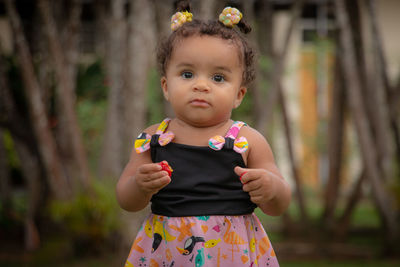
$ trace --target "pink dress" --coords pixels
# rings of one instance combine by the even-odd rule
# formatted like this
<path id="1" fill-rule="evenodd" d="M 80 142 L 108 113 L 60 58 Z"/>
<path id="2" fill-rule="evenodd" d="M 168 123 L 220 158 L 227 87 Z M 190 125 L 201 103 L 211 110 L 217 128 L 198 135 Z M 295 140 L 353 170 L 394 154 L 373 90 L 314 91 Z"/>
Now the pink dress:
<path id="1" fill-rule="evenodd" d="M 175 189 L 173 183 L 170 189 L 166 188 L 166 192 L 160 192 L 160 197 L 152 199 L 152 213 L 146 218 L 131 248 L 125 267 L 181 267 L 193 266 L 197 267 L 208 266 L 218 267 L 227 266 L 231 267 L 240 266 L 279 266 L 276 256 L 269 239 L 262 225 L 256 215 L 252 211 L 255 206 L 249 205 L 251 209 L 244 209 L 245 214 L 234 215 L 235 208 L 245 201 L 239 202 L 232 207 L 222 201 L 224 208 L 223 215 L 218 215 L 219 210 L 214 205 L 201 210 L 202 206 L 197 203 L 196 195 L 187 197 L 181 207 L 178 201 L 166 206 L 178 206 L 176 210 L 163 207 L 163 203 L 172 199 L 180 184 L 178 182 Z M 235 139 L 231 144 L 239 146 L 234 151 L 239 152 L 248 145 L 246 138 L 237 138 L 237 134 L 244 123 L 235 122 L 225 137 Z M 216 151 L 222 150 L 221 138 L 215 137 L 210 139 L 210 148 Z M 219 203 L 218 200 L 207 199 L 207 190 L 200 195 L 200 201 L 211 203 Z M 156 134 L 161 135 L 166 132 L 169 120 L 164 120 Z M 138 143 L 140 152 L 146 150 L 145 145 L 151 142 L 140 139 Z M 179 169 L 172 166 L 177 177 L 172 177 L 173 181 L 179 179 Z M 240 199 L 244 192 L 234 192 L 235 199 Z M 218 197 L 222 199 L 231 191 L 225 192 Z M 153 161 L 157 162 L 161 159 L 152 156 Z M 226 187 L 236 190 L 233 184 Z M 185 190 L 190 191 L 190 186 L 185 185 Z M 179 216 L 183 214 L 193 214 L 197 214 L 190 216 Z M 180 194 L 186 191 L 177 191 L 181 192 L 175 198 L 180 199 Z M 237 175 L 234 179 L 235 184 L 239 180 Z M 173 155 L 177 154 L 172 145 Z M 176 149 L 181 149 L 183 145 L 178 145 Z M 205 189 L 212 192 L 213 187 Z M 194 204 L 184 206 L 186 202 Z M 169 143 L 164 141 L 162 147 Z M 173 159 L 168 159 L 168 162 L 173 162 Z M 225 151 L 217 153 L 229 153 Z M 238 188 L 241 189 L 240 182 Z M 242 211 L 244 207 L 239 207 Z M 201 216 L 197 215 L 199 211 Z"/>

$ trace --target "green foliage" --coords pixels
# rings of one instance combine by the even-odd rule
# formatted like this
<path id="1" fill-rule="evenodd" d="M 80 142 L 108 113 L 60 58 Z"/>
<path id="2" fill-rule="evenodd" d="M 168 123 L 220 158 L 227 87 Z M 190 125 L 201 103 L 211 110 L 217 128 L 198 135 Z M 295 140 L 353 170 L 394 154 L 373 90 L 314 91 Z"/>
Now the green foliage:
<path id="1" fill-rule="evenodd" d="M 81 128 L 82 134 L 84 138 L 84 143 L 88 156 L 91 165 L 95 170 L 96 168 L 97 161 L 100 155 L 102 143 L 102 139 L 104 131 L 106 120 L 105 121 L 107 110 L 107 100 L 99 100 L 96 102 L 90 98 L 86 97 L 79 100 L 77 104 L 77 113 L 79 124 Z"/>
<path id="2" fill-rule="evenodd" d="M 300 260 L 280 262 L 282 267 L 340 267 L 360 267 L 358 266 L 369 267 L 377 266 L 384 267 L 391 267 L 399 265 L 399 260 L 395 259 L 368 260 L 350 259 L 346 261 L 344 260 L 335 260 L 331 259 L 323 260 L 313 260 L 307 259 L 309 260 L 298 261 Z"/>
<path id="3" fill-rule="evenodd" d="M 28 205 L 28 197 L 25 192 L 21 191 L 15 192 L 11 195 L 10 203 L 7 205 L 0 200 L 0 228 L 4 231 L 9 231 L 11 232 L 18 228 L 22 228 L 24 223 L 24 218 L 26 214 Z"/>
<path id="4" fill-rule="evenodd" d="M 266 99 L 268 89 L 270 85 L 268 79 L 262 75 L 262 77 L 259 77 L 247 88 L 248 90 L 241 104 L 237 109 L 233 110 L 232 117 L 235 120 L 241 120 L 246 122 L 251 125 L 253 124 L 254 120 L 254 114 L 253 110 L 254 100 L 254 96 L 252 88 L 258 85 L 261 95 L 261 99 Z M 259 59 L 259 67 L 262 73 L 266 73 L 270 71 L 272 67 L 272 62 L 267 56 L 261 55 Z"/>
<path id="5" fill-rule="evenodd" d="M 264 72 L 270 72 L 272 70 L 273 66 L 273 60 L 267 56 L 265 55 L 261 55 L 259 61 L 259 66 L 261 71 Z"/>
<path id="6" fill-rule="evenodd" d="M 394 171 L 395 175 L 393 180 L 392 178 L 392 181 L 389 186 L 389 190 L 393 193 L 395 203 L 394 203 L 396 207 L 398 212 L 400 213 L 400 182 L 399 177 L 400 177 L 398 168 L 400 167 L 397 164 L 394 168 Z"/>
<path id="7" fill-rule="evenodd" d="M 78 121 L 81 129 L 85 147 L 92 170 L 96 168 L 97 161 L 100 155 L 104 130 L 106 125 L 107 105 L 107 96 L 109 88 L 107 84 L 105 71 L 102 66 L 102 62 L 98 60 L 89 65 L 80 65 L 78 69 L 77 78 L 76 91 L 78 99 L 76 107 L 77 107 L 77 111 Z"/>
<path id="8" fill-rule="evenodd" d="M 352 224 L 357 226 L 358 227 L 368 227 L 375 228 L 379 229 L 379 227 L 381 223 L 380 217 L 376 208 L 373 202 L 369 201 L 372 199 L 365 200 L 367 199 L 365 199 L 358 204 L 354 211 L 352 215 Z"/>
<path id="9" fill-rule="evenodd" d="M 84 97 L 89 98 L 95 101 L 102 100 L 106 100 L 108 92 L 108 88 L 105 77 L 106 76 L 100 60 L 99 60 L 88 66 L 80 65 L 78 69 L 77 78 L 76 90 L 78 98 Z"/>
<path id="10" fill-rule="evenodd" d="M 7 80 L 9 88 L 10 87 L 12 95 L 18 110 L 23 114 L 27 114 L 28 111 L 26 101 L 22 76 L 21 78 L 20 68 L 18 65 L 16 56 L 9 56 L 4 58 L 1 64 L 4 64 L 4 69 L 7 75 Z"/>
<path id="11" fill-rule="evenodd" d="M 156 69 L 152 68 L 149 73 L 148 79 L 147 96 L 148 118 L 148 123 L 149 125 L 153 124 L 158 123 L 164 118 L 163 103 L 163 97 L 162 90 L 160 86 L 160 78 Z"/>
<path id="12" fill-rule="evenodd" d="M 119 229 L 119 208 L 114 195 L 114 186 L 109 186 L 103 181 L 93 183 L 91 193 L 81 192 L 75 198 L 70 201 L 61 201 L 55 200 L 50 203 L 50 215 L 53 220 L 63 226 L 67 235 L 75 241 L 79 242 L 83 240 L 90 245 L 96 246 L 111 238 L 114 233 Z"/>
<path id="13" fill-rule="evenodd" d="M 9 168 L 13 168 L 17 169 L 21 166 L 20 165 L 19 159 L 16 153 L 16 151 L 14 147 L 14 142 L 9 131 L 8 130 L 4 130 L 6 131 L 3 131 L 3 140 L 0 140 L 1 143 L 2 141 L 4 145 L 6 150 L 7 157 L 7 161 Z"/>

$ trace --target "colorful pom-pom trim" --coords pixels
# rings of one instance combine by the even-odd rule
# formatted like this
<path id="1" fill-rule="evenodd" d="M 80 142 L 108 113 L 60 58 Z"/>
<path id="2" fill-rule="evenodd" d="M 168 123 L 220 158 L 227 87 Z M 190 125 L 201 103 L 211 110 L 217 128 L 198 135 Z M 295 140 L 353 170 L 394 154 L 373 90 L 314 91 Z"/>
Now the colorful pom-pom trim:
<path id="1" fill-rule="evenodd" d="M 193 14 L 187 11 L 183 11 L 185 12 L 176 12 L 171 18 L 171 27 L 172 31 L 174 31 L 176 30 L 184 24 L 184 23 L 192 21 Z"/>
<path id="2" fill-rule="evenodd" d="M 228 27 L 232 27 L 237 24 L 239 23 L 242 18 L 242 13 L 236 8 L 230 7 L 226 7 L 219 16 L 219 21 Z"/>

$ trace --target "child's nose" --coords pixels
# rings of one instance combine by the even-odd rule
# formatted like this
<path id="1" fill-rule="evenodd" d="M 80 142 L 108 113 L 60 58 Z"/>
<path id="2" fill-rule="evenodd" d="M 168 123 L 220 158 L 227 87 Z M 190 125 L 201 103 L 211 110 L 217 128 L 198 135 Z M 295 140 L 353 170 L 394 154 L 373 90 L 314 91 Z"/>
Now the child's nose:
<path id="1" fill-rule="evenodd" d="M 196 91 L 204 91 L 208 92 L 210 89 L 210 85 L 209 87 L 208 80 L 205 78 L 201 78 L 201 77 L 197 79 L 193 86 L 193 90 Z"/>

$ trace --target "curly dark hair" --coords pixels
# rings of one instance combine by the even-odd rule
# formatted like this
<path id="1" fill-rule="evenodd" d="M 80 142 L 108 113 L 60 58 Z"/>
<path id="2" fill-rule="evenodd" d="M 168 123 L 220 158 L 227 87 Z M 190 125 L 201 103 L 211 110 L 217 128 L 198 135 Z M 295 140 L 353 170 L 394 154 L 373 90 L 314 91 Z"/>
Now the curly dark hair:
<path id="1" fill-rule="evenodd" d="M 242 85 L 248 86 L 255 78 L 255 69 L 254 64 L 255 58 L 255 54 L 254 50 L 247 41 L 241 32 L 248 33 L 252 30 L 249 25 L 242 19 L 240 23 L 236 26 L 240 29 L 241 33 L 236 29 L 227 27 L 218 21 L 205 21 L 194 19 L 190 22 L 187 22 L 173 32 L 165 39 L 160 42 L 157 53 L 157 61 L 159 66 L 159 70 L 162 76 L 164 76 L 175 44 L 181 39 L 197 35 L 202 36 L 209 36 L 218 37 L 230 41 L 239 48 L 239 55 L 243 65 Z M 177 11 L 190 11 L 190 6 L 187 1 L 180 1 L 177 7 Z"/>

